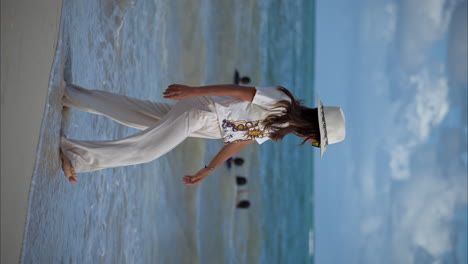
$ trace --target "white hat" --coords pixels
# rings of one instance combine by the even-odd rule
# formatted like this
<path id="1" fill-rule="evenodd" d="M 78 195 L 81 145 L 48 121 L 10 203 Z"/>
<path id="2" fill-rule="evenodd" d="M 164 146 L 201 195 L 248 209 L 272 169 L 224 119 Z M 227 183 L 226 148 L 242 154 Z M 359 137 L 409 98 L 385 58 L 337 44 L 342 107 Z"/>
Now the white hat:
<path id="1" fill-rule="evenodd" d="M 346 133 L 345 120 L 343 112 L 340 107 L 336 107 L 330 106 L 324 107 L 322 102 L 317 95 L 318 111 L 318 117 L 320 133 L 320 148 L 321 146 L 320 154 L 322 159 L 324 153 L 327 149 L 328 144 L 333 144 L 344 140 Z"/>

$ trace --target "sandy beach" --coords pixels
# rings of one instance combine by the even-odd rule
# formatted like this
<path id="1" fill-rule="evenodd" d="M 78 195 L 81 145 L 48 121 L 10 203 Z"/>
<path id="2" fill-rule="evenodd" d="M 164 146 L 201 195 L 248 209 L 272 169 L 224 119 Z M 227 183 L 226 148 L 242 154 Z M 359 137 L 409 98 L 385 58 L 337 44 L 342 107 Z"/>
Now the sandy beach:
<path id="1" fill-rule="evenodd" d="M 303 30 L 296 26 L 304 4 L 288 5 L 287 11 L 280 5 L 271 7 L 268 0 L 255 0 L 240 6 L 235 0 L 217 1 L 177 0 L 173 1 L 89 0 L 50 2 L 40 3 L 8 0 L 2 3 L 1 87 L 1 263 L 246 263 L 271 262 L 280 258 L 286 262 L 303 263 L 312 256 L 304 254 L 308 240 L 307 231 L 311 229 L 310 221 L 305 221 L 304 212 L 312 211 L 312 205 L 303 197 L 310 197 L 310 177 L 288 177 L 288 185 L 284 182 L 285 176 L 313 174 L 300 166 L 308 159 L 306 148 L 292 152 L 297 142 L 289 140 L 283 144 L 264 143 L 261 148 L 255 145 L 238 154 L 246 160 L 242 169 L 228 170 L 223 166 L 199 186 L 185 186 L 181 180 L 184 175 L 191 175 L 210 162 L 223 145 L 222 140 L 190 138 L 158 159 L 144 164 L 104 169 L 80 174 L 77 184 L 70 184 L 62 173 L 59 157 L 59 139 L 61 135 L 77 140 L 114 140 L 138 133 L 138 129 L 122 125 L 104 116 L 92 114 L 78 109 L 61 110 L 64 81 L 84 87 L 156 102 L 169 102 L 161 96 L 165 88 L 172 83 L 199 85 L 232 83 L 234 69 L 250 77 L 254 86 L 269 86 L 280 83 L 293 87 L 292 80 L 297 86 L 294 90 L 299 97 L 311 93 L 305 75 L 307 67 L 296 67 L 307 52 L 284 53 Z M 235 177 L 239 175 L 248 178 L 248 198 L 252 206 L 247 210 L 235 209 L 237 197 Z M 285 225 L 285 215 L 293 221 L 302 220 L 297 226 Z M 281 61 L 281 67 L 271 66 L 270 61 Z M 284 19 L 272 22 L 270 18 L 278 15 Z M 214 10 L 222 15 L 212 16 Z"/>
<path id="2" fill-rule="evenodd" d="M 6 0 L 1 2 L 1 255 L 1 263 L 19 263 L 28 205 L 28 197 L 35 160 L 41 123 L 45 107 L 50 73 L 56 46 L 61 14 L 62 0 L 54 0 L 36 1 L 30 0 Z"/>

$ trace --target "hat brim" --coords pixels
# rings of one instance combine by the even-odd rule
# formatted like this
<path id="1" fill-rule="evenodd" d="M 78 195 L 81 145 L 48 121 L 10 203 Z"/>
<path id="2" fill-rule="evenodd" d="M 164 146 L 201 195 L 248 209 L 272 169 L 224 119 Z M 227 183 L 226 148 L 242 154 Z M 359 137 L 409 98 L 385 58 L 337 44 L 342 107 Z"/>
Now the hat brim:
<path id="1" fill-rule="evenodd" d="M 327 149 L 328 143 L 326 127 L 326 123 L 324 110 L 323 103 L 320 99 L 318 95 L 317 96 L 316 95 L 317 99 L 318 118 L 320 134 L 320 147 L 321 145 L 320 152 L 320 157 L 322 158 L 324 153 Z"/>

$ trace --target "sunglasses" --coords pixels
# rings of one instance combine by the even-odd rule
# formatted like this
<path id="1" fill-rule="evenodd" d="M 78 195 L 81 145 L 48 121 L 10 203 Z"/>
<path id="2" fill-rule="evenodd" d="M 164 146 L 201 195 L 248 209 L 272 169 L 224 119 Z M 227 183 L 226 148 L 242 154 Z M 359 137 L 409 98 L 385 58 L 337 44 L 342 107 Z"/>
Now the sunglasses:
<path id="1" fill-rule="evenodd" d="M 320 142 L 314 142 L 310 144 L 312 144 L 312 146 L 319 148 L 321 147 Z"/>

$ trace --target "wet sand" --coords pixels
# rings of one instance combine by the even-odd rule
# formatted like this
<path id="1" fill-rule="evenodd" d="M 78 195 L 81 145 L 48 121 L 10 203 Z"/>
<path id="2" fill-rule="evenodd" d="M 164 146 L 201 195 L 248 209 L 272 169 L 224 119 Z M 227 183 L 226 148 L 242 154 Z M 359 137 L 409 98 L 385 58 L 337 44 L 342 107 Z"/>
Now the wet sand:
<path id="1" fill-rule="evenodd" d="M 41 124 L 44 112 L 49 82 L 49 78 L 57 42 L 62 4 L 62 0 L 46 0 L 42 1 L 26 0 L 2 0 L 1 5 L 1 179 L 1 263 L 19 263 L 28 206 L 28 195 L 30 190 Z"/>

